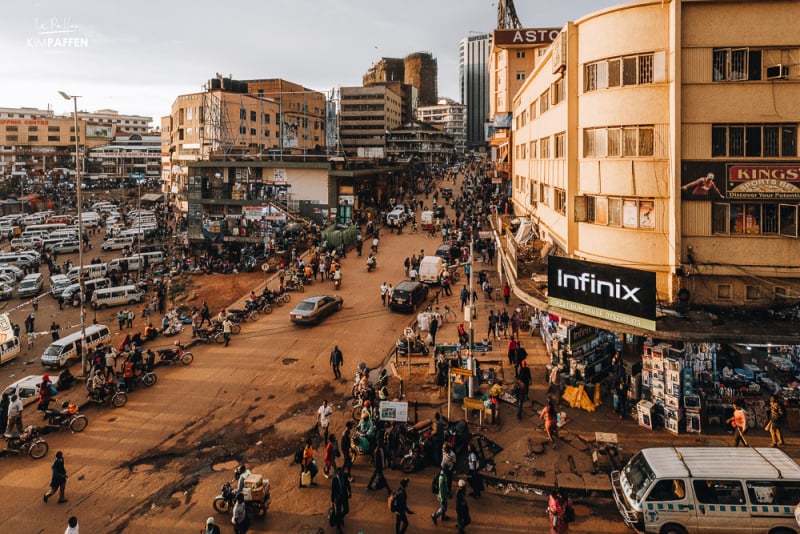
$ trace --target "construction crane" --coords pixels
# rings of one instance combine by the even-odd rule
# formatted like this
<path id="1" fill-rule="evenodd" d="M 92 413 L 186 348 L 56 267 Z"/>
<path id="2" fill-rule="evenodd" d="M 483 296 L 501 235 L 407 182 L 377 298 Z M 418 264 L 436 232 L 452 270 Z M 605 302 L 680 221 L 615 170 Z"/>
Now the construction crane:
<path id="1" fill-rule="evenodd" d="M 498 6 L 497 29 L 513 29 L 522 28 L 522 25 L 517 15 L 513 0 L 497 0 Z"/>

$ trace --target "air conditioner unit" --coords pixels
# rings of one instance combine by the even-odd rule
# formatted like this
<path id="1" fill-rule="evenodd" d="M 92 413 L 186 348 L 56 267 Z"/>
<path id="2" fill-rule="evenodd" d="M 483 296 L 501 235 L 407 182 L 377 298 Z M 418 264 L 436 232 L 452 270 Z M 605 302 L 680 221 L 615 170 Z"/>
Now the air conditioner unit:
<path id="1" fill-rule="evenodd" d="M 562 71 L 566 68 L 566 59 L 567 53 L 566 46 L 567 44 L 565 32 L 560 32 L 551 45 L 552 52 L 551 61 L 552 73 L 555 74 Z"/>
<path id="2" fill-rule="evenodd" d="M 766 79 L 784 79 L 788 77 L 788 67 L 781 64 L 769 66 L 766 69 Z"/>

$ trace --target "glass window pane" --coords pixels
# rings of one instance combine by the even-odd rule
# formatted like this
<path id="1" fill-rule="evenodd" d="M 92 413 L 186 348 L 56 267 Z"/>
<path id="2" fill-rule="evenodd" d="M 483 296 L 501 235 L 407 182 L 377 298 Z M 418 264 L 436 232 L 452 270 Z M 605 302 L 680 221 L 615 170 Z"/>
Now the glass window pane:
<path id="1" fill-rule="evenodd" d="M 608 87 L 616 87 L 620 86 L 621 82 L 621 59 L 608 60 Z"/>
<path id="2" fill-rule="evenodd" d="M 609 198 L 608 201 L 608 224 L 614 226 L 621 226 L 622 222 L 622 200 L 618 198 Z"/>
<path id="3" fill-rule="evenodd" d="M 729 214 L 730 226 L 729 230 L 731 234 L 744 234 L 745 228 L 745 212 L 744 205 L 740 204 L 731 204 Z"/>
<path id="4" fill-rule="evenodd" d="M 729 149 L 728 147 L 729 156 L 735 157 L 736 156 L 744 156 L 744 128 L 739 126 L 732 126 L 728 128 L 729 140 Z"/>
<path id="5" fill-rule="evenodd" d="M 713 81 L 722 81 L 726 79 L 728 53 L 728 49 L 713 50 Z"/>
<path id="6" fill-rule="evenodd" d="M 598 224 L 604 225 L 608 224 L 608 197 L 595 197 L 595 223 Z"/>
<path id="7" fill-rule="evenodd" d="M 779 127 L 775 126 L 764 126 L 763 131 L 763 157 L 777 157 L 780 155 L 779 150 Z"/>
<path id="8" fill-rule="evenodd" d="M 639 130 L 639 145 L 638 156 L 652 156 L 654 153 L 654 137 L 653 128 L 645 127 L 641 127 Z"/>
<path id="9" fill-rule="evenodd" d="M 797 126 L 783 126 L 781 129 L 781 155 L 784 157 L 797 157 Z"/>
<path id="10" fill-rule="evenodd" d="M 652 54 L 639 56 L 639 84 L 648 84 L 653 83 L 653 53 Z"/>
<path id="11" fill-rule="evenodd" d="M 763 204 L 761 207 L 762 220 L 761 231 L 762 234 L 778 234 L 778 206 L 775 204 Z"/>
<path id="12" fill-rule="evenodd" d="M 730 63 L 730 80 L 746 80 L 748 75 L 747 70 L 748 50 L 746 49 L 731 50 Z"/>
<path id="13" fill-rule="evenodd" d="M 609 157 L 616 157 L 620 156 L 621 152 L 621 131 L 619 128 L 607 129 L 608 142 L 607 145 L 607 152 Z"/>
<path id="14" fill-rule="evenodd" d="M 749 53 L 748 76 L 748 80 L 761 80 L 762 58 L 761 50 L 750 50 Z"/>
<path id="15" fill-rule="evenodd" d="M 729 234 L 728 220 L 729 222 L 728 213 L 729 204 L 716 203 L 712 205 L 712 233 L 717 234 Z"/>
<path id="16" fill-rule="evenodd" d="M 623 156 L 637 156 L 637 128 L 623 128 Z"/>
<path id="17" fill-rule="evenodd" d="M 727 128 L 723 126 L 714 126 L 712 129 L 712 157 L 723 157 L 727 155 L 726 149 L 727 141 Z"/>
<path id="18" fill-rule="evenodd" d="M 745 151 L 745 156 L 750 157 L 761 157 L 761 139 L 762 134 L 760 126 L 749 126 L 746 128 Z"/>
<path id="19" fill-rule="evenodd" d="M 797 206 L 789 205 L 780 205 L 780 234 L 786 236 L 797 237 Z"/>
<path id="20" fill-rule="evenodd" d="M 628 57 L 623 59 L 623 85 L 635 85 L 637 82 L 637 57 Z"/>

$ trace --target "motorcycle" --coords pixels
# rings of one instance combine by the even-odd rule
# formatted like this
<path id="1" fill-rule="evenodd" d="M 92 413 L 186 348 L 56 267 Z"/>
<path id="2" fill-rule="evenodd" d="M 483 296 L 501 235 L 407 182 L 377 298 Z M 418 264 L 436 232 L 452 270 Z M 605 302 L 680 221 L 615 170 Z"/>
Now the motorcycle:
<path id="1" fill-rule="evenodd" d="M 197 341 L 207 343 L 214 342 L 223 342 L 223 336 L 222 329 L 215 326 L 210 327 L 202 328 L 197 332 Z"/>
<path id="2" fill-rule="evenodd" d="M 35 459 L 39 459 L 45 456 L 49 450 L 49 446 L 44 439 L 39 438 L 40 430 L 38 427 L 29 425 L 25 428 L 23 433 L 11 432 L 7 432 L 3 435 L 6 441 L 6 447 L 1 452 L 15 454 L 28 454 Z"/>
<path id="3" fill-rule="evenodd" d="M 290 279 L 285 281 L 285 291 L 295 291 L 304 292 L 304 287 L 302 281 L 298 279 Z"/>
<path id="4" fill-rule="evenodd" d="M 44 415 L 47 422 L 45 428 L 49 430 L 59 430 L 68 428 L 74 433 L 82 432 L 88 424 L 88 420 L 85 415 L 79 414 L 76 406 L 68 401 L 64 401 L 61 406 L 61 410 L 55 409 L 51 409 Z"/>
<path id="5" fill-rule="evenodd" d="M 433 453 L 433 446 L 431 438 L 426 434 L 415 441 L 411 443 L 410 449 L 401 460 L 400 465 L 401 470 L 407 474 L 412 473 L 429 465 L 433 465 L 437 462 Z"/>
<path id="6" fill-rule="evenodd" d="M 367 272 L 371 272 L 373 270 L 377 268 L 377 259 L 374 257 L 369 257 L 366 263 L 367 271 Z"/>
<path id="7" fill-rule="evenodd" d="M 103 385 L 102 396 L 98 395 L 98 393 L 93 391 L 89 391 L 87 399 L 90 402 L 97 404 L 103 404 L 110 401 L 115 408 L 123 407 L 127 402 L 127 392 L 122 391 L 120 383 L 107 383 Z"/>
<path id="8" fill-rule="evenodd" d="M 158 349 L 157 351 L 159 358 L 158 363 L 166 363 L 171 364 L 179 361 L 184 365 L 188 365 L 192 363 L 193 359 L 193 354 L 190 352 L 185 350 L 185 346 L 176 340 L 175 344 L 175 348 Z"/>
<path id="9" fill-rule="evenodd" d="M 269 480 L 262 479 L 261 475 L 252 475 L 241 466 L 235 469 L 233 481 L 225 482 L 221 487 L 220 494 L 214 498 L 213 505 L 216 512 L 225 514 L 231 511 L 235 504 L 237 495 L 241 492 L 245 495 L 246 517 L 261 519 L 265 516 L 271 502 Z M 241 481 L 242 475 L 247 475 L 245 479 Z"/>
<path id="10" fill-rule="evenodd" d="M 410 352 L 412 354 L 421 354 L 427 356 L 430 352 L 429 348 L 418 335 L 417 337 L 411 340 L 404 338 L 400 338 L 395 342 L 396 350 L 399 355 L 406 355 Z"/>

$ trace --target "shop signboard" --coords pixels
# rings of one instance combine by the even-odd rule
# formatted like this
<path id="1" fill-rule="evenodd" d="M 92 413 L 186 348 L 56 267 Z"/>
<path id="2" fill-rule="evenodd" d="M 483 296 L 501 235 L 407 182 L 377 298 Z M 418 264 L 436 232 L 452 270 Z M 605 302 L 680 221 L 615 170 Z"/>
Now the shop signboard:
<path id="1" fill-rule="evenodd" d="M 548 304 L 564 309 L 619 323 L 655 331 L 656 295 L 656 278 L 654 272 L 644 271 L 554 256 L 549 256 L 548 261 Z"/>
<path id="2" fill-rule="evenodd" d="M 385 401 L 381 401 L 379 406 L 380 420 L 385 421 L 391 421 L 408 422 L 408 402 Z"/>
<path id="3" fill-rule="evenodd" d="M 681 164 L 681 197 L 688 200 L 716 200 L 723 199 L 736 200 L 740 199 L 753 200 L 785 199 L 794 200 L 800 199 L 800 163 L 755 162 L 688 161 Z"/>

